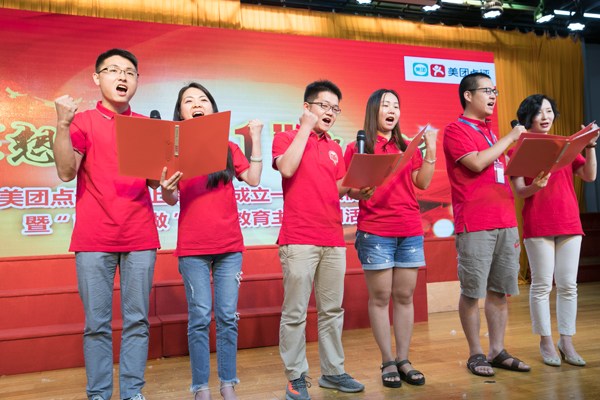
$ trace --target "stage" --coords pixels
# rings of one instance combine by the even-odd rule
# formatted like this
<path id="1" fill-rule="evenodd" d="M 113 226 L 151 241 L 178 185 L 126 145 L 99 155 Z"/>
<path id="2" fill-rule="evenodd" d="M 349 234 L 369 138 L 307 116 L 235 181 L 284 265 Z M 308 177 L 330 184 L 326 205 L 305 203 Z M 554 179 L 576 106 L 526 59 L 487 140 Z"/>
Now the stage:
<path id="1" fill-rule="evenodd" d="M 466 370 L 467 346 L 456 311 L 429 314 L 428 321 L 415 324 L 410 356 L 413 365 L 425 374 L 427 381 L 425 386 L 417 387 L 404 384 L 400 389 L 384 388 L 381 384 L 379 368 L 379 352 L 369 329 L 356 329 L 343 331 L 347 371 L 367 386 L 365 392 L 357 394 L 344 394 L 318 387 L 319 370 L 317 343 L 308 343 L 307 350 L 313 386 L 308 390 L 313 400 L 334 399 L 367 399 L 371 400 L 408 398 L 416 400 L 451 399 L 528 399 L 594 399 L 600 397 L 600 350 L 598 312 L 600 308 L 600 282 L 579 284 L 578 332 L 574 339 L 577 350 L 588 363 L 584 368 L 565 364 L 557 368 L 544 365 L 538 352 L 538 338 L 531 333 L 528 299 L 528 286 L 521 286 L 521 295 L 509 298 L 509 321 L 506 333 L 506 349 L 530 364 L 533 370 L 527 374 L 497 369 L 494 378 L 476 377 Z M 85 372 L 83 368 L 66 369 L 0 377 L 0 397 L 4 400 L 67 400 L 85 398 Z M 238 356 L 238 375 L 241 382 L 237 387 L 238 398 L 246 400 L 267 400 L 284 399 L 286 383 L 277 346 L 239 350 Z M 188 390 L 190 380 L 189 357 L 173 357 L 149 360 L 146 374 L 147 384 L 143 392 L 148 400 L 193 399 Z M 219 399 L 215 354 L 211 353 L 211 388 L 215 399 Z M 484 323 L 481 332 L 485 350 L 487 350 L 486 330 Z M 115 381 L 115 392 L 112 397 L 118 400 L 118 382 Z M 556 323 L 553 317 L 553 328 L 556 333 Z"/>

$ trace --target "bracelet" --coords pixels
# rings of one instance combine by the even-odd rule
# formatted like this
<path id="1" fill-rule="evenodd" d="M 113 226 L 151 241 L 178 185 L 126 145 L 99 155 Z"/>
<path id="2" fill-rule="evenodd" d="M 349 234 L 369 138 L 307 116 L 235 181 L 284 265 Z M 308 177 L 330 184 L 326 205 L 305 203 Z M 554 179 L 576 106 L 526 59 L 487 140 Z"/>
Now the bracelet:
<path id="1" fill-rule="evenodd" d="M 261 157 L 256 157 L 250 156 L 250 161 L 253 162 L 262 162 L 263 160 L 263 158 Z"/>
<path id="2" fill-rule="evenodd" d="M 595 143 L 587 145 L 586 144 L 585 148 L 595 148 L 597 144 Z"/>
<path id="3" fill-rule="evenodd" d="M 437 159 L 429 160 L 425 158 L 422 160 L 430 164 L 435 164 L 435 163 Z"/>

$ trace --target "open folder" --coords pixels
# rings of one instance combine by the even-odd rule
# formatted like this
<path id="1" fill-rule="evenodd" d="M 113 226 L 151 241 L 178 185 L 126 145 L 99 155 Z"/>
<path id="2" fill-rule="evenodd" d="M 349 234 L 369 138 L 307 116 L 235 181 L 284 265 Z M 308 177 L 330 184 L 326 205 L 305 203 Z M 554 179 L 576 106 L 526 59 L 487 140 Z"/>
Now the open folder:
<path id="1" fill-rule="evenodd" d="M 422 140 L 423 135 L 429 127 L 428 123 L 412 140 L 405 151 L 400 154 L 361 154 L 355 153 L 352 158 L 346 174 L 342 182 L 342 186 L 360 189 L 366 187 L 381 186 L 398 171 L 402 170 L 408 163 L 417 149 Z"/>
<path id="2" fill-rule="evenodd" d="M 540 172 L 551 173 L 572 163 L 575 159 L 577 155 L 581 153 L 585 146 L 590 143 L 593 137 L 597 135 L 600 128 L 593 128 L 593 122 L 571 136 L 562 136 L 534 133 L 523 133 L 518 140 L 507 166 L 506 175 L 511 176 L 519 176 L 533 178 L 537 177 Z"/>
<path id="3" fill-rule="evenodd" d="M 160 179 L 163 167 L 167 166 L 167 178 L 177 171 L 183 172 L 183 179 L 209 174 L 226 168 L 230 120 L 230 110 L 182 121 L 172 121 L 115 115 L 119 172 L 122 175 L 158 180 Z"/>

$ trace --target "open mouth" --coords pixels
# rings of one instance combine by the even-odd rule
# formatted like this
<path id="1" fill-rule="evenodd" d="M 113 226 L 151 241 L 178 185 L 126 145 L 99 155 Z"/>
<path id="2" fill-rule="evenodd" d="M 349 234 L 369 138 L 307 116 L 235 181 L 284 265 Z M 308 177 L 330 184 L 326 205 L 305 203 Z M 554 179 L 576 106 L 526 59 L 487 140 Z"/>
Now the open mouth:
<path id="1" fill-rule="evenodd" d="M 384 120 L 387 122 L 393 123 L 394 121 L 394 117 L 390 116 L 391 117 L 388 117 Z"/>
<path id="2" fill-rule="evenodd" d="M 490 107 L 494 107 L 495 103 L 496 102 L 490 102 L 486 104 Z"/>
<path id="3" fill-rule="evenodd" d="M 127 86 L 120 84 L 119 84 L 116 89 L 117 91 L 118 92 L 122 94 L 126 94 L 128 89 Z"/>
<path id="4" fill-rule="evenodd" d="M 322 119 L 323 122 L 327 124 L 330 124 L 332 120 L 330 118 L 326 117 Z"/>
<path id="5" fill-rule="evenodd" d="M 192 118 L 200 117 L 204 116 L 204 113 L 201 111 L 196 111 L 192 113 Z"/>

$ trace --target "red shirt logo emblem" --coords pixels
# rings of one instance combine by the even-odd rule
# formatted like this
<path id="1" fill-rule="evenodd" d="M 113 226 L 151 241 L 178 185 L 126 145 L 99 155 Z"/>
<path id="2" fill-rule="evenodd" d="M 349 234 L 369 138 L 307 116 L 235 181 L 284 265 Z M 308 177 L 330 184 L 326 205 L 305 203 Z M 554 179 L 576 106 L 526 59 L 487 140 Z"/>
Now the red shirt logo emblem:
<path id="1" fill-rule="evenodd" d="M 338 162 L 339 162 L 338 155 L 332 150 L 329 151 L 329 156 L 333 163 L 337 166 Z"/>

